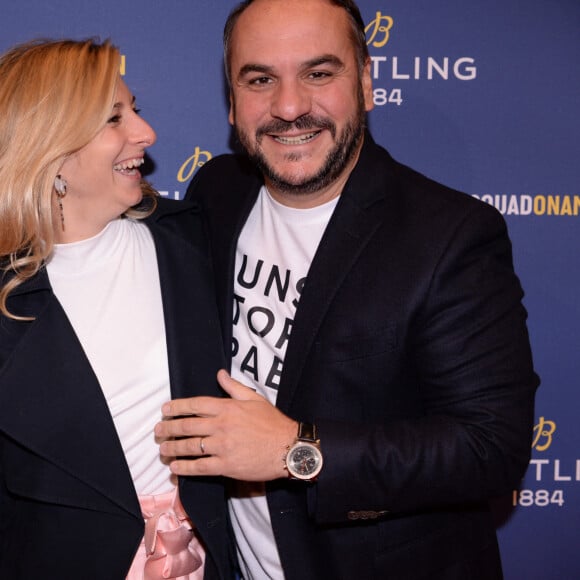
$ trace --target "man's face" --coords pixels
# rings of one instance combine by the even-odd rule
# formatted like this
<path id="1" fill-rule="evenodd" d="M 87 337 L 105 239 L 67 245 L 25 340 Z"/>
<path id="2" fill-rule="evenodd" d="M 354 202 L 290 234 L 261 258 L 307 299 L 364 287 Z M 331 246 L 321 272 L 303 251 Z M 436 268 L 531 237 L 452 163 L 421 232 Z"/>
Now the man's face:
<path id="1" fill-rule="evenodd" d="M 351 26 L 345 11 L 322 0 L 257 0 L 239 16 L 231 40 L 231 106 L 229 120 L 234 125 L 243 146 L 262 171 L 271 194 L 287 205 L 315 205 L 339 194 L 358 157 L 362 141 L 366 111 L 372 109 L 372 91 L 369 63 L 360 74 L 351 34 Z"/>

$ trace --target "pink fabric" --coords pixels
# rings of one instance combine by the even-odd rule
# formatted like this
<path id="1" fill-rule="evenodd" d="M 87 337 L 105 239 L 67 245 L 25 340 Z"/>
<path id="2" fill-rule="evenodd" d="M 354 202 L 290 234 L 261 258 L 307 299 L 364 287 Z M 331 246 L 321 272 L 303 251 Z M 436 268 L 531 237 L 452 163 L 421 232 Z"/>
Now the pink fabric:
<path id="1" fill-rule="evenodd" d="M 159 495 L 139 496 L 142 513 L 145 520 L 145 533 L 128 574 L 125 580 L 161 580 L 165 579 L 188 580 L 202 580 L 204 569 L 205 551 L 198 539 L 179 499 L 177 487 L 171 492 Z"/>

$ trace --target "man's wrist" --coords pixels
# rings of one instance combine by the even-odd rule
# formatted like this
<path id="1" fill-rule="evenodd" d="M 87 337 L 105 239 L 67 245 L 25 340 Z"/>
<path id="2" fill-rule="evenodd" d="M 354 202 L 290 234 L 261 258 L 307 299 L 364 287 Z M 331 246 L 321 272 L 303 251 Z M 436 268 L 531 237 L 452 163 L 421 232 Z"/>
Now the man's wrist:
<path id="1" fill-rule="evenodd" d="M 278 465 L 280 466 L 279 477 L 285 479 L 289 477 L 288 471 L 286 468 L 286 459 L 288 452 L 295 442 L 299 428 L 299 422 L 292 419 L 284 439 L 284 443 L 281 449 L 281 455 L 277 457 Z"/>
<path id="2" fill-rule="evenodd" d="M 314 481 L 321 471 L 323 464 L 323 458 L 316 426 L 310 423 L 299 422 L 296 438 L 292 445 L 289 448 L 285 458 L 285 467 L 290 478 L 305 481 Z"/>

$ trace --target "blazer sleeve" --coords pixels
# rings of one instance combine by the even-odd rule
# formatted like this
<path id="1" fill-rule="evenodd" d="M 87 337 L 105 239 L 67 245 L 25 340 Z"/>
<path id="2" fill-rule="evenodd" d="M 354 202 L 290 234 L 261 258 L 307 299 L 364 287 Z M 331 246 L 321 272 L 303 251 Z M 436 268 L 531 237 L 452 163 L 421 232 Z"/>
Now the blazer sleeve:
<path id="1" fill-rule="evenodd" d="M 314 418 L 318 425 L 326 464 L 317 483 L 309 491 L 311 516 L 321 523 L 346 521 L 360 514 L 373 518 L 388 514 L 440 508 L 485 500 L 507 492 L 517 486 L 528 464 L 531 448 L 535 391 L 539 381 L 533 370 L 522 291 L 512 265 L 511 247 L 503 217 L 492 208 L 473 206 L 452 232 L 436 263 L 423 300 L 410 320 L 407 341 L 415 384 L 422 406 L 416 416 L 382 423 L 363 424 Z"/>

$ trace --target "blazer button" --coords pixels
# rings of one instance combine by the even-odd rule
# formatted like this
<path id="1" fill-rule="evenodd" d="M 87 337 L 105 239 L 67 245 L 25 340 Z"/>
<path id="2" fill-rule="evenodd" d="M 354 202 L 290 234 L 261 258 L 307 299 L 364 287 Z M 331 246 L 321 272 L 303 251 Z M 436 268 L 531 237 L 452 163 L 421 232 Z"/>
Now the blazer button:
<path id="1" fill-rule="evenodd" d="M 388 513 L 388 511 L 386 510 L 379 511 L 365 510 L 359 511 L 349 511 L 347 514 L 347 518 L 350 520 L 363 520 L 376 519 Z"/>

